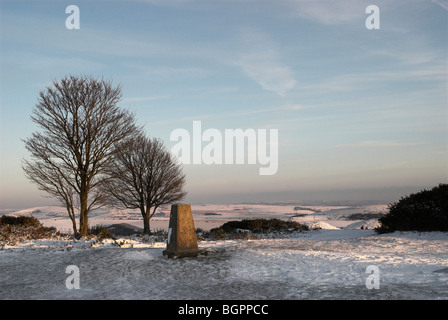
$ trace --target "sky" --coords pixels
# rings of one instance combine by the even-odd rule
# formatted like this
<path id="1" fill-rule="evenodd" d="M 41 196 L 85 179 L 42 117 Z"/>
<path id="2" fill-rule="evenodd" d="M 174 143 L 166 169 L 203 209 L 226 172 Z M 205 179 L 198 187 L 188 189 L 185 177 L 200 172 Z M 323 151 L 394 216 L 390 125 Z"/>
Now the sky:
<path id="1" fill-rule="evenodd" d="M 170 137 L 177 128 L 189 132 L 192 144 L 194 123 L 200 122 L 202 133 L 209 129 L 221 134 L 223 146 L 227 129 L 253 129 L 261 141 L 260 131 L 278 131 L 277 143 L 268 135 L 264 148 L 277 152 L 275 174 L 260 175 L 261 159 L 257 157 L 257 163 L 182 164 L 186 179 L 187 203 L 292 202 L 303 203 L 307 201 L 395 201 L 407 194 L 448 182 L 448 165 L 447 94 L 448 0 L 345 0 L 335 1 L 281 0 L 277 1 L 243 0 L 35 1 L 0 1 L 0 2 L 0 208 L 21 208 L 58 203 L 38 190 L 25 176 L 21 167 L 23 159 L 30 159 L 22 141 L 40 129 L 29 119 L 41 90 L 67 75 L 86 75 L 111 80 L 122 87 L 122 107 L 135 113 L 138 122 L 149 136 L 161 138 L 169 150 L 180 142 Z M 79 20 L 73 11 L 65 11 L 71 4 L 79 8 Z M 202 151 L 210 142 L 202 141 L 200 147 Z M 365 10 L 370 5 L 375 5 L 378 10 Z"/>

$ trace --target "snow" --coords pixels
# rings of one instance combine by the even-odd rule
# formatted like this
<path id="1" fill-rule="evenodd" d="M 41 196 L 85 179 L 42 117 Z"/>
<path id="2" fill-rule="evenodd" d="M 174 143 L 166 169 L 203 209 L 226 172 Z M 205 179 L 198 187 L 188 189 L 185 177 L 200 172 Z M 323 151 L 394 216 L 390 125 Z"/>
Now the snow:
<path id="1" fill-rule="evenodd" d="M 4 246 L 0 251 L 0 299 L 214 299 L 239 299 L 243 300 L 280 299 L 448 299 L 448 232 L 400 232 L 378 235 L 373 229 L 378 219 L 355 221 L 346 218 L 353 213 L 382 213 L 387 206 L 301 206 L 301 214 L 291 206 L 258 205 L 192 205 L 196 227 L 206 230 L 233 219 L 261 217 L 276 217 L 298 221 L 309 225 L 312 230 L 292 233 L 284 236 L 251 240 L 199 241 L 199 247 L 209 253 L 195 258 L 169 259 L 162 254 L 167 244 L 150 237 L 132 236 L 109 240 L 75 240 L 70 237 L 26 241 L 15 246 Z M 19 211 L 3 210 L 0 214 L 21 215 L 33 215 L 46 224 L 70 230 L 70 221 L 60 207 L 37 207 Z M 141 228 L 143 223 L 136 211 L 97 210 L 90 218 L 90 225 L 128 223 Z M 66 282 L 71 275 L 65 271 L 72 265 L 79 267 L 80 289 L 67 289 Z M 366 283 L 373 274 L 366 272 L 369 265 L 378 267 L 379 289 L 369 289 Z M 167 230 L 169 214 L 165 209 L 151 224 L 151 228 Z"/>
<path id="2" fill-rule="evenodd" d="M 362 227 L 365 229 L 374 229 L 380 227 L 381 223 L 377 220 L 379 219 L 368 219 L 368 220 L 356 222 L 349 225 L 344 228 L 347 229 L 359 229 Z"/>
<path id="3" fill-rule="evenodd" d="M 337 230 L 341 229 L 328 223 L 322 221 L 314 222 L 313 222 L 308 221 L 303 223 L 308 226 L 311 229 L 320 229 L 333 230 Z"/>

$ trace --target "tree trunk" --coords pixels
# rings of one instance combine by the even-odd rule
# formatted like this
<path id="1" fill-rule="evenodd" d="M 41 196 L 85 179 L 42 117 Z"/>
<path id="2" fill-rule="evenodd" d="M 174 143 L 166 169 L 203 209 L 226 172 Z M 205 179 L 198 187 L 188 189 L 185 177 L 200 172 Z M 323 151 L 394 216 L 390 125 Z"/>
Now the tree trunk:
<path id="1" fill-rule="evenodd" d="M 88 234 L 88 197 L 87 188 L 83 187 L 81 188 L 84 190 L 81 190 L 80 197 L 80 223 L 79 230 L 80 236 L 87 236 Z"/>
<path id="2" fill-rule="evenodd" d="M 67 197 L 65 201 L 66 201 L 66 206 L 67 212 L 72 223 L 72 226 L 75 238 L 78 238 L 78 232 L 76 224 L 76 220 L 74 210 L 71 199 L 70 197 Z"/>
<path id="3" fill-rule="evenodd" d="M 144 228 L 143 233 L 149 235 L 150 235 L 151 231 L 150 230 L 150 215 L 145 212 L 142 212 L 143 222 Z"/>
<path id="4" fill-rule="evenodd" d="M 72 225 L 74 233 L 74 237 L 77 238 L 78 238 L 78 232 L 77 230 L 75 217 L 72 217 L 70 214 L 70 218 L 72 222 Z"/>
<path id="5" fill-rule="evenodd" d="M 143 233 L 149 235 L 151 234 L 150 225 L 150 220 L 149 218 L 145 218 L 144 221 L 144 229 Z"/>
<path id="6" fill-rule="evenodd" d="M 88 217 L 86 212 L 81 212 L 80 215 L 80 224 L 79 235 L 82 236 L 87 236 L 88 234 Z"/>

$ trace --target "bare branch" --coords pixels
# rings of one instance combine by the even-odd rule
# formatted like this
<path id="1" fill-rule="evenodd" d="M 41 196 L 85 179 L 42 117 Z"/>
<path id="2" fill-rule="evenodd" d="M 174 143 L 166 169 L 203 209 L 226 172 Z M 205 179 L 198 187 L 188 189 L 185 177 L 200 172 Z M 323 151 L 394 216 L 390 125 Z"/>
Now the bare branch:
<path id="1" fill-rule="evenodd" d="M 38 101 L 31 117 L 34 122 L 39 125 L 41 132 L 34 132 L 30 138 L 24 140 L 26 149 L 31 153 L 32 161 L 24 161 L 23 169 L 30 180 L 38 185 L 39 189 L 59 199 L 67 208 L 70 217 L 75 216 L 75 205 L 79 203 L 80 227 L 81 236 L 87 233 L 87 216 L 89 211 L 96 207 L 104 205 L 110 197 L 101 186 L 103 179 L 107 179 L 106 173 L 107 168 L 117 149 L 115 145 L 124 140 L 129 139 L 141 130 L 135 126 L 134 115 L 119 108 L 118 104 L 121 99 L 121 90 L 120 86 L 113 87 L 111 81 L 99 80 L 84 76 L 80 77 L 68 76 L 58 82 L 54 80 L 51 86 L 40 92 Z"/>
<path id="2" fill-rule="evenodd" d="M 175 162 L 161 140 L 140 135 L 131 141 L 129 140 L 118 145 L 117 150 L 113 163 L 109 168 L 109 173 L 110 179 L 104 185 L 114 197 L 116 201 L 115 204 L 119 204 L 125 208 L 140 209 L 144 222 L 144 232 L 149 234 L 149 219 L 153 216 L 157 209 L 166 204 L 182 200 L 187 195 L 183 190 L 185 182 L 185 176 L 182 172 L 182 168 L 178 165 Z"/>

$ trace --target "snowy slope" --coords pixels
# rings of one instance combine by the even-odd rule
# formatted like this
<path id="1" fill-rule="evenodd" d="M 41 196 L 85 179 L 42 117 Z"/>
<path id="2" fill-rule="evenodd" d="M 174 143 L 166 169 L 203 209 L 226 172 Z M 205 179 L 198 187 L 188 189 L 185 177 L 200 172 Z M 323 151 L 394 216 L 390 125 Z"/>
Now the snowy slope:
<path id="1" fill-rule="evenodd" d="M 311 208 L 304 216 L 292 218 L 318 227 L 322 229 L 295 233 L 283 238 L 254 240 L 210 241 L 199 241 L 199 248 L 209 251 L 208 255 L 195 258 L 168 259 L 161 254 L 167 245 L 153 238 L 137 237 L 128 237 L 100 242 L 92 240 L 74 240 L 70 237 L 29 241 L 13 247 L 6 246 L 0 249 L 0 299 L 242 299 L 448 299 L 448 233 L 437 232 L 425 233 L 396 233 L 378 236 L 372 228 L 377 219 L 358 221 L 346 220 L 346 216 L 353 212 L 358 213 L 360 209 L 348 206 L 344 208 Z M 214 225 L 236 217 L 256 217 L 258 209 L 261 217 L 276 216 L 288 220 L 297 213 L 292 206 L 269 206 L 241 205 L 227 206 L 209 205 L 193 207 L 196 227 L 210 223 Z M 36 215 L 43 221 L 63 226 L 68 218 L 64 217 L 60 207 L 39 207 L 14 212 L 19 215 Z M 91 218 L 91 222 L 134 223 L 139 227 L 141 222 L 133 212 L 114 212 L 103 210 L 95 213 Z M 80 274 L 80 289 L 68 289 L 65 284 L 70 274 L 65 272 L 68 266 L 78 266 Z M 367 283 L 372 275 L 368 270 L 369 265 L 378 269 L 378 289 L 369 289 Z M 159 217 L 160 225 L 167 222 L 168 217 Z M 360 225 L 369 227 L 361 231 Z M 216 215 L 204 215 L 213 211 Z"/>
<path id="2" fill-rule="evenodd" d="M 230 205 L 209 204 L 205 205 L 192 205 L 192 210 L 196 227 L 205 230 L 220 226 L 227 221 L 237 219 L 264 218 L 277 218 L 296 221 L 307 224 L 312 224 L 318 222 L 325 222 L 324 229 L 335 227 L 341 229 L 358 221 L 346 220 L 350 215 L 356 213 L 378 213 L 385 212 L 387 205 L 351 206 L 301 206 L 299 210 L 293 210 L 297 207 L 293 205 L 264 205 L 252 204 Z M 55 206 L 43 206 L 19 210 L 0 210 L 0 215 L 5 214 L 17 216 L 34 216 L 47 226 L 53 226 L 63 232 L 71 232 L 72 225 L 64 207 Z M 89 225 L 93 226 L 98 224 L 107 225 L 122 223 L 128 223 L 137 227 L 142 227 L 142 219 L 140 213 L 136 210 L 98 209 L 89 213 Z M 164 207 L 151 220 L 151 229 L 156 230 L 167 230 L 169 222 L 169 207 Z"/>
<path id="3" fill-rule="evenodd" d="M 40 241 L 6 250 L 0 250 L 0 267 L 3 272 L 0 281 L 0 299 L 244 299 L 448 299 L 447 285 L 448 281 L 448 235 L 444 233 L 401 233 L 378 236 L 371 230 L 321 230 L 297 234 L 295 238 L 245 241 L 207 241 L 199 243 L 200 247 L 209 251 L 208 255 L 195 258 L 167 259 L 161 254 L 165 247 L 165 243 L 144 243 L 132 240 L 120 247 L 113 246 L 110 241 L 92 244 L 88 241 Z M 78 266 L 80 273 L 80 289 L 67 289 L 65 282 L 68 276 L 65 269 L 71 265 Z M 365 284 L 370 274 L 366 273 L 367 267 L 373 265 L 379 269 L 379 289 L 368 289 Z"/>

